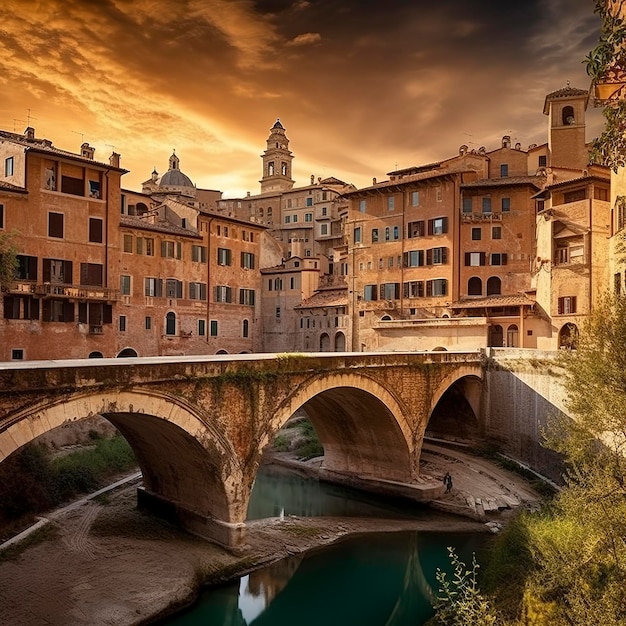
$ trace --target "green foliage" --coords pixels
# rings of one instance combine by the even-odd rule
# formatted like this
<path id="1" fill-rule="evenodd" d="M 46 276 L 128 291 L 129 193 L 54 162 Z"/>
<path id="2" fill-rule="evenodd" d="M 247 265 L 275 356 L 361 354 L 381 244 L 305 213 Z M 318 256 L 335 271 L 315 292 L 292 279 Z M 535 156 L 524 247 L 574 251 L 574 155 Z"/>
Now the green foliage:
<path id="1" fill-rule="evenodd" d="M 0 522 L 7 523 L 25 516 L 47 510 L 80 494 L 95 490 L 102 486 L 108 478 L 136 466 L 136 460 L 129 445 L 123 437 L 117 436 L 110 439 L 99 439 L 94 447 L 53 459 L 45 447 L 38 445 L 29 445 L 12 455 L 0 465 Z"/>
<path id="2" fill-rule="evenodd" d="M 626 166 L 626 100 L 620 100 L 614 104 L 603 109 L 603 115 L 606 121 L 604 129 L 600 136 L 594 139 L 591 146 L 590 155 L 590 162 L 604 165 L 612 169 L 616 172 L 621 167 Z"/>
<path id="3" fill-rule="evenodd" d="M 448 548 L 450 560 L 453 568 L 452 579 L 448 579 L 447 574 L 438 568 L 436 574 L 436 578 L 439 585 L 438 596 L 435 603 L 437 614 L 434 623 L 448 626 L 495 626 L 498 622 L 497 616 L 489 601 L 480 592 L 477 581 L 477 574 L 479 567 L 473 554 L 472 559 L 472 564 L 469 569 L 460 561 L 453 548 Z"/>
<path id="4" fill-rule="evenodd" d="M 595 0 L 595 12 L 599 14 L 602 20 L 601 31 L 598 42 L 594 48 L 585 58 L 586 70 L 588 75 L 595 80 L 604 80 L 614 78 L 615 68 L 625 68 L 626 52 L 624 46 L 626 42 L 626 26 L 616 12 L 610 9 L 610 3 L 605 0 Z"/>
<path id="5" fill-rule="evenodd" d="M 15 278 L 18 266 L 17 255 L 17 249 L 15 245 L 16 232 L 11 233 L 0 233 L 0 291 L 6 291 Z"/>

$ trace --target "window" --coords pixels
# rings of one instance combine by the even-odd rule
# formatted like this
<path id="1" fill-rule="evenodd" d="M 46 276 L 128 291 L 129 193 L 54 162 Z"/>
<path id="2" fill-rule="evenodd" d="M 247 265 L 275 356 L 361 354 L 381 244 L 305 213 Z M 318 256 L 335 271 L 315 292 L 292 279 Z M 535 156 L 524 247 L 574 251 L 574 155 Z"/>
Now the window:
<path id="1" fill-rule="evenodd" d="M 207 247 L 199 245 L 192 245 L 192 261 L 202 263 L 207 263 Z"/>
<path id="2" fill-rule="evenodd" d="M 468 282 L 468 295 L 473 296 L 482 296 L 482 280 L 478 277 L 471 277 Z"/>
<path id="3" fill-rule="evenodd" d="M 376 227 L 375 229 L 372 229 L 371 238 L 372 243 L 375 243 L 379 241 L 379 231 Z"/>
<path id="4" fill-rule="evenodd" d="M 294 214 L 292 218 L 292 220 L 294 223 L 298 222 L 298 215 L 296 214 Z"/>
<path id="5" fill-rule="evenodd" d="M 511 199 L 508 197 L 503 197 L 501 200 L 501 211 L 504 212 L 509 212 L 511 207 Z"/>
<path id="6" fill-rule="evenodd" d="M 102 219 L 90 217 L 89 220 L 89 242 L 99 243 L 103 243 L 103 223 Z"/>
<path id="7" fill-rule="evenodd" d="M 394 196 L 388 196 L 387 199 L 387 207 L 389 211 L 393 211 L 395 208 L 395 200 Z"/>
<path id="8" fill-rule="evenodd" d="M 275 291 L 281 291 L 283 288 L 283 280 L 280 278 L 275 278 L 273 282 L 273 286 Z M 272 290 L 272 286 L 270 281 L 270 291 Z"/>
<path id="9" fill-rule="evenodd" d="M 198 319 L 197 322 L 197 332 L 198 336 L 205 336 L 206 332 L 206 320 L 204 319 Z"/>
<path id="10" fill-rule="evenodd" d="M 408 281 L 403 284 L 404 297 L 411 297 L 411 298 L 424 296 L 424 281 Z"/>
<path id="11" fill-rule="evenodd" d="M 80 196 L 85 196 L 84 183 L 83 178 L 78 178 L 62 175 L 61 178 L 61 189 L 62 193 Z"/>
<path id="12" fill-rule="evenodd" d="M 389 241 L 391 237 L 391 232 L 390 227 L 386 227 L 385 230 L 385 241 Z"/>
<path id="13" fill-rule="evenodd" d="M 100 182 L 98 181 L 89 180 L 88 182 L 89 190 L 89 197 L 92 198 L 98 199 L 101 197 L 100 194 Z"/>
<path id="14" fill-rule="evenodd" d="M 415 207 L 419 206 L 419 191 L 412 191 L 411 194 L 411 207 Z"/>
<path id="15" fill-rule="evenodd" d="M 400 283 L 384 283 L 380 285 L 380 298 L 386 300 L 392 300 L 400 298 Z"/>
<path id="16" fill-rule="evenodd" d="M 321 215 L 323 216 L 327 216 L 327 207 L 322 207 L 321 211 Z"/>
<path id="17" fill-rule="evenodd" d="M 228 286 L 219 285 L 215 287 L 214 291 L 215 297 L 215 302 L 230 303 L 232 302 L 232 288 Z"/>
<path id="18" fill-rule="evenodd" d="M 5 174 L 4 172 L 5 177 L 12 176 L 13 176 L 14 172 L 14 156 L 13 158 L 12 156 L 5 159 Z"/>
<path id="19" fill-rule="evenodd" d="M 501 164 L 500 167 L 500 176 L 503 177 L 508 177 L 508 164 Z"/>
<path id="20" fill-rule="evenodd" d="M 492 212 L 492 208 L 491 197 L 487 196 L 482 198 L 482 212 L 485 213 L 490 213 Z"/>
<path id="21" fill-rule="evenodd" d="M 361 243 L 361 227 L 357 227 L 355 228 L 354 229 L 354 244 Z"/>
<path id="22" fill-rule="evenodd" d="M 231 253 L 231 249 L 219 248 L 217 250 L 217 259 L 218 265 L 226 266 L 230 266 L 232 264 Z"/>
<path id="23" fill-rule="evenodd" d="M 275 318 L 278 320 L 280 320 L 281 316 L 281 307 L 276 307 L 275 310 Z"/>
<path id="24" fill-rule="evenodd" d="M 16 278 L 22 280 L 37 280 L 38 267 L 38 261 L 37 257 L 24 255 L 17 255 L 17 259 Z"/>
<path id="25" fill-rule="evenodd" d="M 144 295 L 152 297 L 161 297 L 163 290 L 163 280 L 159 278 L 146 277 L 144 280 Z"/>
<path id="26" fill-rule="evenodd" d="M 182 246 L 181 242 L 176 242 L 167 240 L 163 240 L 161 243 L 161 257 L 166 258 L 171 258 L 182 259 Z"/>
<path id="27" fill-rule="evenodd" d="M 363 296 L 365 301 L 373 301 L 377 300 L 377 285 L 365 285 L 364 288 L 364 296 Z"/>
<path id="28" fill-rule="evenodd" d="M 498 277 L 490 277 L 487 281 L 487 285 L 486 294 L 487 296 L 494 295 L 501 295 L 501 279 Z"/>
<path id="29" fill-rule="evenodd" d="M 249 336 L 249 320 L 245 319 L 243 320 L 242 321 L 242 337 L 244 338 L 248 338 Z"/>
<path id="30" fill-rule="evenodd" d="M 365 199 L 361 199 L 359 202 L 359 211 L 362 212 L 366 212 L 366 201 Z"/>
<path id="31" fill-rule="evenodd" d="M 247 289 L 243 288 L 239 290 L 239 305 L 255 306 L 255 289 Z"/>
<path id="32" fill-rule="evenodd" d="M 67 300 L 61 300 L 49 299 L 43 301 L 43 311 L 42 320 L 48 322 L 74 322 L 74 303 Z"/>
<path id="33" fill-rule="evenodd" d="M 136 237 L 136 248 L 137 254 L 143 254 L 147 256 L 154 256 L 154 238 L 148 238 Z"/>
<path id="34" fill-rule="evenodd" d="M 622 294 L 621 293 L 621 273 L 615 273 L 614 276 L 614 292 L 618 295 Z"/>
<path id="35" fill-rule="evenodd" d="M 291 216 L 289 215 L 285 215 L 284 220 L 285 223 L 288 224 L 291 222 Z"/>
<path id="36" fill-rule="evenodd" d="M 482 235 L 480 227 L 473 227 L 471 230 L 471 236 L 472 240 L 476 241 L 477 240 L 481 240 Z"/>
<path id="37" fill-rule="evenodd" d="M 447 217 L 440 217 L 428 221 L 428 235 L 438 235 L 442 234 L 447 233 Z"/>
<path id="38" fill-rule="evenodd" d="M 47 283 L 56 284 L 72 284 L 73 280 L 73 265 L 71 261 L 56 259 L 43 259 L 43 281 Z"/>
<path id="39" fill-rule="evenodd" d="M 165 334 L 171 336 L 176 335 L 176 314 L 173 312 L 168 312 L 166 315 Z"/>
<path id="40" fill-rule="evenodd" d="M 558 298 L 558 314 L 571 314 L 576 313 L 576 296 L 569 296 L 567 297 L 562 297 Z"/>
<path id="41" fill-rule="evenodd" d="M 422 221 L 408 222 L 407 234 L 408 238 L 411 238 L 424 236 L 425 232 L 425 223 L 422 219 Z"/>
<path id="42" fill-rule="evenodd" d="M 405 252 L 403 256 L 403 262 L 405 267 L 418 267 L 424 265 L 424 250 L 412 250 L 414 251 Z"/>
<path id="43" fill-rule="evenodd" d="M 545 155 L 539 155 L 538 160 L 538 166 L 541 167 L 546 167 L 547 165 L 547 156 Z"/>
<path id="44" fill-rule="evenodd" d="M 326 224 L 322 224 L 320 228 L 320 233 L 323 237 L 324 236 L 328 235 L 328 225 Z"/>
<path id="45" fill-rule="evenodd" d="M 394 240 L 398 240 L 399 238 L 399 228 L 398 226 L 394 226 L 393 229 L 393 238 Z"/>
<path id="46" fill-rule="evenodd" d="M 152 319 L 150 316 L 146 316 L 145 319 L 145 330 L 151 330 L 152 326 Z"/>
<path id="47" fill-rule="evenodd" d="M 445 279 L 426 280 L 426 296 L 438 297 L 447 295 L 447 280 Z"/>
<path id="48" fill-rule="evenodd" d="M 305 218 L 305 222 L 312 222 L 313 220 L 313 214 L 311 213 L 305 213 L 304 218 Z"/>
<path id="49" fill-rule="evenodd" d="M 441 202 L 442 200 L 442 190 L 441 186 L 437 186 L 435 189 L 436 200 L 437 202 Z"/>
<path id="50" fill-rule="evenodd" d="M 581 189 L 565 192 L 563 196 L 563 203 L 567 203 L 579 201 L 586 199 L 586 189 Z"/>
<path id="51" fill-rule="evenodd" d="M 463 197 L 463 213 L 472 213 L 473 207 L 473 198 L 471 197 Z"/>
<path id="52" fill-rule="evenodd" d="M 502 228 L 499 226 L 493 226 L 492 229 L 492 239 L 495 240 L 500 240 L 502 237 Z"/>
<path id="53" fill-rule="evenodd" d="M 313 205 L 313 198 L 311 197 L 307 197 L 306 199 L 305 206 L 309 207 Z"/>
<path id="54" fill-rule="evenodd" d="M 183 282 L 173 278 L 167 278 L 166 281 L 166 297 L 171 298 L 183 298 Z"/>
<path id="55" fill-rule="evenodd" d="M 486 264 L 486 256 L 484 252 L 465 252 L 465 266 L 481 266 Z"/>
<path id="56" fill-rule="evenodd" d="M 125 315 L 120 315 L 119 318 L 119 331 L 124 332 L 126 331 L 126 323 L 127 319 Z"/>
<path id="57" fill-rule="evenodd" d="M 12 357 L 11 355 L 12 360 L 23 360 L 24 358 L 24 350 L 22 349 L 12 349 Z"/>
<path id="58" fill-rule="evenodd" d="M 207 301 L 207 285 L 204 283 L 194 282 L 190 282 L 188 286 L 189 296 L 189 300 L 200 300 Z"/>
<path id="59" fill-rule="evenodd" d="M 605 201 L 609 201 L 609 191 L 607 188 L 595 187 L 594 190 L 594 198 L 598 200 Z"/>
<path id="60" fill-rule="evenodd" d="M 561 264 L 565 264 L 569 262 L 569 247 L 563 247 L 561 248 L 557 248 L 556 253 L 556 263 L 560 265 Z"/>
<path id="61" fill-rule="evenodd" d="M 131 295 L 131 275 L 120 275 L 120 293 L 123 295 Z"/>
<path id="62" fill-rule="evenodd" d="M 3 229 L 4 227 L 4 205 L 0 204 L 0 229 Z"/>
<path id="63" fill-rule="evenodd" d="M 211 320 L 210 323 L 210 336 L 214 337 L 218 336 L 218 324 L 217 320 Z"/>
<path id="64" fill-rule="evenodd" d="M 255 257 L 254 253 L 246 252 L 242 251 L 240 259 L 241 263 L 241 267 L 245 269 L 255 269 Z"/>
<path id="65" fill-rule="evenodd" d="M 4 296 L 3 309 L 4 307 L 4 319 L 10 319 L 39 320 L 40 299 L 29 296 L 7 296 Z"/>
<path id="66" fill-rule="evenodd" d="M 103 285 L 103 264 L 84 263 L 80 263 L 80 285 L 99 286 Z"/>
<path id="67" fill-rule="evenodd" d="M 130 234 L 124 234 L 123 237 L 123 252 L 126 253 L 132 253 L 133 251 L 133 236 Z"/>
<path id="68" fill-rule="evenodd" d="M 443 247 L 436 247 L 438 248 L 433 248 L 426 251 L 426 265 L 434 265 L 443 264 L 447 263 L 447 248 Z"/>
<path id="69" fill-rule="evenodd" d="M 507 253 L 491 253 L 491 259 L 490 263 L 492 266 L 503 265 L 507 264 L 508 257 Z"/>
<path id="70" fill-rule="evenodd" d="M 48 236 L 56 238 L 63 238 L 64 234 L 64 214 L 60 213 L 52 212 L 48 212 Z"/>

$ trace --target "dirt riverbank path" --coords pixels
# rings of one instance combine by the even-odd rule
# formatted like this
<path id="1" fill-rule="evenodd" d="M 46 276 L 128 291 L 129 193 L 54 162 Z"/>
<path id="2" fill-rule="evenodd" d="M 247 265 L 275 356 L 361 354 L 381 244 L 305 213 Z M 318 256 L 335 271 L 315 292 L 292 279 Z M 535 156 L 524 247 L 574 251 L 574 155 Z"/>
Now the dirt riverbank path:
<path id="1" fill-rule="evenodd" d="M 290 517 L 250 523 L 247 548 L 239 556 L 184 533 L 166 523 L 136 511 L 135 485 L 124 486 L 104 497 L 82 501 L 50 516 L 50 523 L 42 530 L 48 537 L 27 547 L 14 559 L 0 561 L 0 624 L 14 626 L 127 625 L 140 624 L 172 607 L 187 604 L 194 598 L 202 581 L 218 582 L 247 573 L 256 567 L 283 557 L 333 542 L 350 534 L 379 531 L 419 530 L 462 531 L 486 530 L 485 520 L 505 518 L 507 512 L 519 506 L 535 507 L 540 498 L 523 479 L 486 460 L 428 443 L 423 453 L 423 472 L 440 478 L 449 470 L 453 479 L 453 490 L 437 502 L 428 520 L 397 520 L 350 518 L 308 518 Z M 444 512 L 464 512 L 478 518 L 485 514 L 483 521 Z"/>

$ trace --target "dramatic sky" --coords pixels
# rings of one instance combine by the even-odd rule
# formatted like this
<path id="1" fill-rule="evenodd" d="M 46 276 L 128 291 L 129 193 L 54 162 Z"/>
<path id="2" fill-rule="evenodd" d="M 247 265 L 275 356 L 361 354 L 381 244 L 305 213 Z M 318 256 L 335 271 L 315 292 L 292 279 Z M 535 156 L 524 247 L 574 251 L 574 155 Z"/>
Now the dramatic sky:
<path id="1" fill-rule="evenodd" d="M 506 133 L 524 146 L 545 141 L 547 118 L 541 114 L 545 94 L 567 85 L 588 89 L 589 83 L 582 60 L 598 39 L 599 23 L 592 0 L 4 0 L 0 6 L 0 129 L 23 132 L 29 117 L 38 137 L 50 138 L 57 147 L 77 152 L 83 140 L 96 147 L 96 159 L 106 161 L 112 149 L 122 154 L 122 166 L 132 171 L 123 177 L 123 187 L 139 190 L 155 166 L 162 175 L 175 148 L 182 169 L 199 187 L 221 189 L 226 197 L 258 192 L 262 153 L 271 126 L 278 117 L 286 128 L 294 158 L 294 176 L 298 185 L 307 184 L 310 176 L 334 176 L 362 187 L 389 171 L 452 156 L 461 144 L 497 148 Z M 588 110 L 588 139 L 598 134 L 602 123 L 599 110 Z"/>

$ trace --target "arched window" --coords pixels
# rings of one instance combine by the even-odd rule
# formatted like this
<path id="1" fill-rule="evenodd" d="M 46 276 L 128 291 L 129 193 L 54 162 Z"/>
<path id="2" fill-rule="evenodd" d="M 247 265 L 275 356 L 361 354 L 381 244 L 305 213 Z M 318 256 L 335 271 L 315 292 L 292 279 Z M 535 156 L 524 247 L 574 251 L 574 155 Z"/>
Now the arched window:
<path id="1" fill-rule="evenodd" d="M 229 353 L 225 350 L 222 349 L 215 353 L 218 355 L 222 355 L 227 354 Z"/>
<path id="2" fill-rule="evenodd" d="M 130 348 L 125 348 L 117 355 L 118 358 L 135 357 L 139 356 L 138 355 L 137 353 L 134 349 Z"/>
<path id="3" fill-rule="evenodd" d="M 275 171 L 275 165 L 273 161 L 270 161 L 268 164 L 268 176 L 273 176 Z"/>
<path id="4" fill-rule="evenodd" d="M 287 164 L 284 162 L 282 162 L 281 165 L 281 173 L 283 176 L 287 176 Z"/>
<path id="5" fill-rule="evenodd" d="M 478 277 L 471 277 L 468 282 L 468 295 L 473 296 L 482 296 L 482 280 Z"/>
<path id="6" fill-rule="evenodd" d="M 513 324 L 508 327 L 507 332 L 507 347 L 519 347 L 519 336 L 518 325 Z"/>
<path id="7" fill-rule="evenodd" d="M 490 277 L 487 282 L 487 296 L 492 295 L 497 295 L 501 294 L 501 279 L 498 277 Z"/>
<path id="8" fill-rule="evenodd" d="M 89 354 L 88 358 L 103 358 L 103 354 L 102 353 L 98 351 L 94 351 Z"/>
<path id="9" fill-rule="evenodd" d="M 558 338 L 559 344 L 559 348 L 564 349 L 576 349 L 578 337 L 578 329 L 576 325 L 572 323 L 567 323 L 560 329 Z"/>
<path id="10" fill-rule="evenodd" d="M 320 337 L 320 351 L 325 352 L 330 351 L 330 338 L 328 334 L 327 333 L 323 333 Z"/>
<path id="11" fill-rule="evenodd" d="M 572 106 L 564 106 L 562 112 L 562 125 L 571 125 L 575 123 L 574 110 Z"/>
<path id="12" fill-rule="evenodd" d="M 343 332 L 337 332 L 335 336 L 335 352 L 344 352 L 346 349 L 346 345 L 345 336 Z"/>
<path id="13" fill-rule="evenodd" d="M 170 336 L 176 335 L 176 314 L 173 312 L 168 312 L 166 315 L 166 327 L 165 334 Z"/>
<path id="14" fill-rule="evenodd" d="M 249 337 L 249 320 L 245 319 L 242 322 L 242 335 L 245 339 Z"/>

